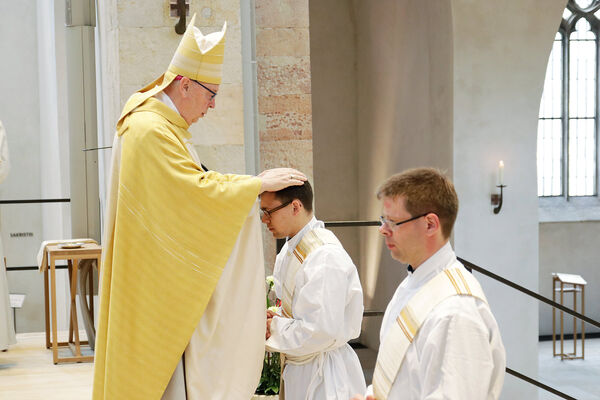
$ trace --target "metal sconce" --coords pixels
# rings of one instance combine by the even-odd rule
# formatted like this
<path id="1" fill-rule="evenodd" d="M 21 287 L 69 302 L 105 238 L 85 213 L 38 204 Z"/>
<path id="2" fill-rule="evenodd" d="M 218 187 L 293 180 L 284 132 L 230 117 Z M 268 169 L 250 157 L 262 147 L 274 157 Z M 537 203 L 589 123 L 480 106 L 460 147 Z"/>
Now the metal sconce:
<path id="1" fill-rule="evenodd" d="M 500 160 L 498 168 L 498 177 L 499 183 L 496 187 L 500 188 L 500 194 L 491 194 L 491 205 L 495 206 L 493 210 L 494 214 L 498 214 L 502 208 L 503 200 L 503 188 L 507 186 L 503 184 L 504 163 Z"/>
<path id="2" fill-rule="evenodd" d="M 180 35 L 184 34 L 187 26 L 186 18 L 189 14 L 189 0 L 170 0 L 170 13 L 171 17 L 179 17 L 179 20 L 175 26 L 175 32 Z"/>

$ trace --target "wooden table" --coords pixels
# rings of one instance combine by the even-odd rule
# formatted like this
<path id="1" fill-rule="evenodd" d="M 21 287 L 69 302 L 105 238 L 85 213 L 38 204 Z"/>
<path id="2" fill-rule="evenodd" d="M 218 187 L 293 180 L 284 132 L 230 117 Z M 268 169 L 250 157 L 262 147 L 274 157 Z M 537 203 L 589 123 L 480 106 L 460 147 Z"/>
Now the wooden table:
<path id="1" fill-rule="evenodd" d="M 578 312 L 577 293 L 580 293 L 581 297 L 580 301 L 581 305 L 581 314 L 585 314 L 584 290 L 587 282 L 579 275 L 560 273 L 552 273 L 553 301 L 556 301 L 556 293 L 560 293 L 560 304 L 563 305 L 564 297 L 564 293 L 573 293 L 573 311 Z M 556 310 L 554 307 L 552 311 L 553 323 L 553 330 L 552 334 L 553 342 L 553 356 L 560 356 L 561 360 L 568 359 L 584 359 L 585 349 L 585 328 L 584 321 L 581 321 L 581 356 L 577 356 L 577 319 L 573 317 L 573 353 L 565 353 L 564 346 L 564 312 L 560 310 L 560 352 L 556 352 Z"/>
<path id="2" fill-rule="evenodd" d="M 69 249 L 63 248 L 58 245 L 47 245 L 47 253 L 49 258 L 48 267 L 44 274 L 45 310 L 46 348 L 52 348 L 54 364 L 68 362 L 93 362 L 94 356 L 83 356 L 81 352 L 81 344 L 88 344 L 88 341 L 80 341 L 77 317 L 76 297 L 77 293 L 77 275 L 80 260 L 95 259 L 99 269 L 101 257 L 101 245 L 87 243 L 78 248 Z M 69 336 L 67 342 L 58 342 L 57 333 L 56 300 L 56 270 L 55 265 L 57 260 L 67 260 L 68 266 L 70 287 Z M 58 357 L 58 347 L 69 347 L 74 356 L 68 357 Z M 93 322 L 93 279 L 89 279 L 89 302 Z M 50 305 L 51 309 L 51 325 L 50 322 Z"/>

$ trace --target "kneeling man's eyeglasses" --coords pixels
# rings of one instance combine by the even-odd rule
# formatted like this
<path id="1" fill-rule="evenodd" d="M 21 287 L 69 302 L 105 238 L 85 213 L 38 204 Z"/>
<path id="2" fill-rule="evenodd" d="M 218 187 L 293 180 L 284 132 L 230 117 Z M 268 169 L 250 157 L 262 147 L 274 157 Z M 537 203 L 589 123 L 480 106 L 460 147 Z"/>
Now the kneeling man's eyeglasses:
<path id="1" fill-rule="evenodd" d="M 261 214 L 261 218 L 263 216 L 268 216 L 266 217 L 271 218 L 271 215 L 275 212 L 283 208 L 292 203 L 293 199 L 289 201 L 284 203 L 279 206 L 276 207 L 269 210 L 263 209 L 260 210 Z"/>

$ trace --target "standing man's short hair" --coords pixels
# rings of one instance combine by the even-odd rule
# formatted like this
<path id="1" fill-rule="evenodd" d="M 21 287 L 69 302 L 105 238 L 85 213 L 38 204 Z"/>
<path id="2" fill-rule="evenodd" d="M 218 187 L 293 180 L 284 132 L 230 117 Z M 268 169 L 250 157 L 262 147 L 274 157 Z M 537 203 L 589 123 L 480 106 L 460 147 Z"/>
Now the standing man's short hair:
<path id="1" fill-rule="evenodd" d="M 312 204 L 313 202 L 313 193 L 312 188 L 310 184 L 307 179 L 303 185 L 297 186 L 290 186 L 284 189 L 275 192 L 275 197 L 283 203 L 297 199 L 302 203 L 306 211 L 312 212 L 313 208 Z"/>
<path id="2" fill-rule="evenodd" d="M 435 213 L 440 220 L 443 236 L 449 238 L 458 213 L 458 198 L 453 184 L 440 170 L 433 168 L 414 168 L 394 175 L 387 179 L 379 188 L 377 192 L 378 200 L 384 197 L 395 198 L 402 196 L 405 200 L 405 209 L 413 216 L 428 213 Z"/>

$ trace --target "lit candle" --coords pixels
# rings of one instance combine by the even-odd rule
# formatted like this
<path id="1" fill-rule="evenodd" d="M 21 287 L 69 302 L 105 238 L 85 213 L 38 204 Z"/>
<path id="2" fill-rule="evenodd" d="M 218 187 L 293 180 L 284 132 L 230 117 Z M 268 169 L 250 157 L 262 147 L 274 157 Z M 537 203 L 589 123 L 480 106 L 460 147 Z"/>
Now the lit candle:
<path id="1" fill-rule="evenodd" d="M 499 185 L 503 185 L 504 166 L 504 162 L 502 161 L 503 160 L 499 161 L 498 169 L 498 173 Z"/>

